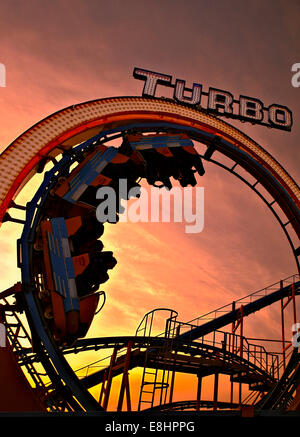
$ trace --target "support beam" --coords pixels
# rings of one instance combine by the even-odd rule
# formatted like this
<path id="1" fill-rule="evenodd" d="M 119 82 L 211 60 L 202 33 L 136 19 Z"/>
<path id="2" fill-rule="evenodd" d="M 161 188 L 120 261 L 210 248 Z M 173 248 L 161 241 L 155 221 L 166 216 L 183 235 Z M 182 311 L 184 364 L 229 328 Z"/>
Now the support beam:
<path id="1" fill-rule="evenodd" d="M 112 355 L 108 372 L 107 382 L 105 392 L 103 407 L 105 411 L 107 410 L 110 392 L 112 381 L 112 377 L 113 367 L 115 363 L 117 354 L 117 347 L 115 347 Z"/>
<path id="2" fill-rule="evenodd" d="M 283 367 L 285 371 L 286 365 L 286 352 L 292 345 L 291 341 L 290 343 L 289 341 L 287 345 L 284 344 L 286 343 L 285 338 L 285 323 L 284 312 L 288 305 L 292 302 L 293 323 L 296 324 L 297 320 L 296 311 L 295 290 L 295 287 L 294 284 L 292 284 L 290 293 L 289 293 L 285 302 L 284 303 L 284 298 L 281 299 L 281 323 L 282 343 L 283 363 Z"/>
<path id="3" fill-rule="evenodd" d="M 5 290 L 0 293 L 0 300 L 15 294 L 21 292 L 21 282 L 17 282 L 17 283 L 13 285 L 13 286 L 8 289 Z"/>
<path id="4" fill-rule="evenodd" d="M 203 336 L 209 333 L 219 329 L 236 321 L 239 317 L 239 310 L 232 310 L 225 314 L 201 325 L 178 336 L 177 338 L 178 340 L 183 339 L 194 340 Z M 291 284 L 287 286 L 279 289 L 278 290 L 260 298 L 255 301 L 248 304 L 244 305 L 243 310 L 243 315 L 244 317 L 249 315 L 280 300 L 282 298 L 288 296 L 291 291 Z M 293 285 L 295 289 L 295 295 L 300 294 L 300 281 L 296 281 Z"/>
<path id="5" fill-rule="evenodd" d="M 130 365 L 131 352 L 133 345 L 133 341 L 129 341 L 128 343 L 126 356 L 124 366 L 122 381 L 120 391 L 118 404 L 117 409 L 118 412 L 123 410 L 122 409 L 124 397 L 125 392 L 126 392 L 127 404 L 127 411 L 131 411 L 130 391 L 129 388 L 129 375 L 128 373 Z"/>
<path id="6" fill-rule="evenodd" d="M 219 378 L 219 374 L 217 373 L 215 373 L 214 380 L 214 390 L 213 405 L 213 409 L 214 411 L 217 410 L 218 398 L 218 390 Z"/>
<path id="7" fill-rule="evenodd" d="M 105 385 L 107 381 L 107 370 L 106 368 L 104 373 L 103 380 L 101 387 L 101 389 L 99 397 L 99 403 L 100 407 L 102 405 L 102 401 L 105 391 Z"/>
<path id="8" fill-rule="evenodd" d="M 198 411 L 200 410 L 201 398 L 202 380 L 202 376 L 198 375 L 197 393 L 196 406 L 196 411 Z"/>
<path id="9" fill-rule="evenodd" d="M 3 223 L 8 221 L 20 224 L 25 224 L 25 221 L 23 220 L 18 219 L 11 217 L 9 213 L 5 213 L 5 214 L 2 221 Z"/>

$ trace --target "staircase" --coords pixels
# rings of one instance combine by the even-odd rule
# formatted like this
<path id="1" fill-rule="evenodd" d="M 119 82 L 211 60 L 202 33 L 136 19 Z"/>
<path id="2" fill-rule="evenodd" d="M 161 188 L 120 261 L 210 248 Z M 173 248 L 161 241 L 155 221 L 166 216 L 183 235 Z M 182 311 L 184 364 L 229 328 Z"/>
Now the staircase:
<path id="1" fill-rule="evenodd" d="M 177 334 L 175 327 L 176 319 L 178 313 L 172 310 L 166 309 L 156 309 L 146 314 L 136 331 L 136 336 L 141 332 L 150 340 L 151 333 L 153 325 L 153 320 L 158 311 L 170 311 L 170 317 L 166 320 L 166 324 L 164 333 L 159 335 L 165 339 L 163 346 L 157 348 L 151 347 L 151 346 L 148 340 L 145 356 L 138 406 L 138 411 L 141 411 L 143 406 L 148 409 L 153 407 L 155 404 L 161 405 L 166 403 L 168 393 L 169 391 L 172 398 L 173 373 L 166 364 L 171 360 L 167 359 L 167 354 L 173 350 L 173 341 Z M 159 367 L 155 364 L 159 358 L 160 363 Z M 151 367 L 148 366 L 151 357 Z"/>
<path id="2" fill-rule="evenodd" d="M 288 364 L 281 378 L 271 391 L 260 401 L 257 405 L 258 410 L 272 410 L 276 409 L 285 410 L 290 407 L 293 408 L 293 395 L 296 390 L 300 384 L 300 353 L 298 352 L 298 348 L 295 348 L 292 354 Z"/>

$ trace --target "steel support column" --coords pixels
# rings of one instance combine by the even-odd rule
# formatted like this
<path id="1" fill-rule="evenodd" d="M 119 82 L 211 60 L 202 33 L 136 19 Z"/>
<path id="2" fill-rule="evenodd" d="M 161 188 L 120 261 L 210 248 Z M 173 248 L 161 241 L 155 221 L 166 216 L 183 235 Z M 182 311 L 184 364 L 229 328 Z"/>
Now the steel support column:
<path id="1" fill-rule="evenodd" d="M 123 403 L 125 391 L 126 391 L 127 409 L 127 411 L 131 411 L 131 401 L 130 397 L 129 378 L 129 371 L 131 355 L 131 350 L 133 345 L 133 341 L 129 341 L 128 344 L 127 349 L 124 366 L 122 381 L 120 391 L 118 404 L 117 409 L 118 412 L 123 410 L 122 409 Z"/>

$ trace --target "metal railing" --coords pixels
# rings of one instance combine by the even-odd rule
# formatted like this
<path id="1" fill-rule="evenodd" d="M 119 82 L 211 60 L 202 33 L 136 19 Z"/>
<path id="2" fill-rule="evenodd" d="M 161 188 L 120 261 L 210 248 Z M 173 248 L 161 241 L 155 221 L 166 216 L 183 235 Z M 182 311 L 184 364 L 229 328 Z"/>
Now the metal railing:
<path id="1" fill-rule="evenodd" d="M 204 314 L 189 321 L 188 324 L 192 324 L 196 327 L 200 326 L 204 322 L 213 320 L 222 314 L 229 313 L 232 309 L 233 304 L 234 302 L 237 309 L 237 304 L 244 305 L 251 303 L 262 297 L 264 297 L 275 291 L 279 289 L 296 283 L 300 280 L 299 274 L 295 274 L 259 290 L 254 292 L 223 306 Z"/>

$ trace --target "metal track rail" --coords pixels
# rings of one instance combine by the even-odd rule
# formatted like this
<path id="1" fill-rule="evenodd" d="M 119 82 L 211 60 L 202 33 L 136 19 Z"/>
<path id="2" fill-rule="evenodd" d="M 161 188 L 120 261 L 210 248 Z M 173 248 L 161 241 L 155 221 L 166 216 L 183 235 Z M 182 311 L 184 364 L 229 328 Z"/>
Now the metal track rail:
<path id="1" fill-rule="evenodd" d="M 163 355 L 165 339 L 156 337 L 139 337 L 132 336 L 128 337 L 114 337 L 80 340 L 75 347 L 84 347 L 84 350 L 106 348 L 113 348 L 116 346 L 121 349 L 125 348 L 130 341 L 133 341 L 132 358 L 130 368 L 138 367 L 143 365 L 147 348 L 150 348 L 151 352 L 148 352 L 148 368 L 155 368 L 156 367 L 161 368 L 165 367 L 172 370 L 181 371 L 185 373 L 199 374 L 202 368 L 203 375 L 208 375 L 217 371 L 229 375 L 235 372 L 246 372 L 253 375 L 253 379 L 267 380 L 271 383 L 275 381 L 268 373 L 251 362 L 236 355 L 217 347 L 195 342 L 186 342 L 182 340 L 175 339 L 172 343 L 172 350 Z M 101 370 L 83 378 L 81 381 L 88 389 L 102 382 L 105 369 Z M 118 365 L 114 372 L 114 377 L 122 372 L 122 368 L 119 364 L 125 359 L 125 355 L 119 357 Z M 66 352 L 72 353 L 74 349 L 70 348 Z M 173 354 L 177 354 L 175 361 Z M 186 360 L 184 355 L 190 357 Z"/>
<path id="2" fill-rule="evenodd" d="M 268 203 L 261 193 L 261 198 L 267 203 L 282 227 L 290 243 L 299 269 L 299 262 L 300 248 L 294 245 L 287 225 L 291 225 L 297 231 L 300 225 L 299 212 L 296 203 L 293 203 L 286 189 L 269 173 L 269 169 L 257 163 L 251 154 L 213 133 L 179 124 L 158 121 L 154 123 L 135 123 L 129 124 L 105 131 L 64 154 L 63 158 L 45 175 L 44 181 L 33 198 L 27 205 L 26 220 L 21 238 L 18 244 L 20 257 L 18 263 L 22 270 L 22 288 L 28 321 L 32 332 L 32 339 L 35 351 L 35 355 L 20 349 L 16 350 L 19 357 L 23 356 L 23 364 L 28 360 L 36 360 L 41 362 L 50 379 L 67 402 L 71 409 L 76 411 L 99 410 L 99 405 L 86 389 L 99 380 L 95 375 L 90 380 L 79 380 L 63 355 L 69 350 L 61 350 L 55 343 L 43 320 L 35 294 L 34 281 L 32 275 L 32 247 L 37 227 L 41 219 L 43 204 L 48 194 L 62 171 L 75 161 L 75 153 L 89 148 L 95 141 L 106 141 L 106 136 L 115 134 L 120 135 L 128 130 L 133 129 L 143 132 L 152 131 L 177 131 L 186 132 L 194 139 L 208 145 L 207 150 L 203 157 L 225 168 L 222 164 L 212 160 L 212 156 L 217 150 L 237 163 L 231 168 L 226 168 L 245 182 L 245 180 L 233 170 L 238 164 L 256 178 L 254 185 L 248 184 L 257 193 L 256 186 L 259 182 L 273 195 L 274 201 Z M 171 349 L 195 356 L 202 353 L 204 358 L 213 357 L 217 350 L 201 348 L 198 343 L 194 344 L 193 340 L 235 321 L 239 317 L 238 310 L 230 312 L 177 337 Z M 267 306 L 287 296 L 289 292 L 289 287 L 283 287 L 270 294 L 244 306 L 244 315 L 246 316 Z M 97 339 L 94 343 L 79 341 L 71 351 L 76 352 L 98 347 L 104 347 L 104 342 Z M 290 218 L 286 223 L 282 222 L 272 206 L 276 201 L 282 206 Z M 254 371 L 253 365 L 240 357 L 237 364 L 237 356 L 230 356 L 231 363 L 247 366 Z M 110 339 L 110 344 L 119 345 L 118 339 Z M 298 280 L 294 285 L 298 295 L 300 283 Z M 268 379 L 267 373 L 264 377 Z"/>

